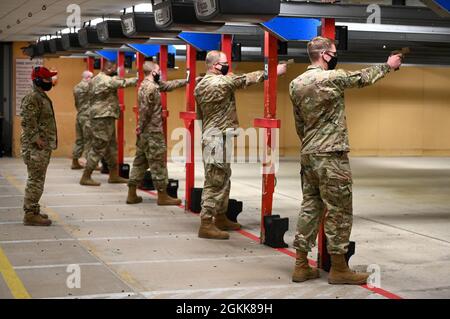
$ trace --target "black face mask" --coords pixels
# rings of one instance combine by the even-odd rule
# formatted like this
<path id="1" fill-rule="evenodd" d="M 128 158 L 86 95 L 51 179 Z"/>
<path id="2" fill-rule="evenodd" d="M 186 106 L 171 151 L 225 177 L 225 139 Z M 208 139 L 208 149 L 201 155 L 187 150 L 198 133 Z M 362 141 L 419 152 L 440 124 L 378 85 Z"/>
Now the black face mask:
<path id="1" fill-rule="evenodd" d="M 45 82 L 40 78 L 38 78 L 34 80 L 35 85 L 39 87 L 44 91 L 50 91 L 52 89 L 53 85 L 53 83 L 51 82 Z"/>
<path id="2" fill-rule="evenodd" d="M 154 78 L 155 83 L 159 84 L 160 80 L 160 75 L 161 74 L 157 73 L 153 75 L 153 80 Z"/>
<path id="3" fill-rule="evenodd" d="M 221 69 L 219 70 L 224 76 L 228 74 L 229 70 L 229 65 L 227 65 L 219 64 L 221 65 Z"/>
<path id="4" fill-rule="evenodd" d="M 328 70 L 334 70 L 336 67 L 338 62 L 338 58 L 335 56 L 328 55 L 331 59 L 327 62 L 326 62 L 328 66 Z"/>
<path id="5" fill-rule="evenodd" d="M 118 74 L 118 72 L 116 71 L 113 72 L 108 75 L 112 77 L 119 75 Z"/>

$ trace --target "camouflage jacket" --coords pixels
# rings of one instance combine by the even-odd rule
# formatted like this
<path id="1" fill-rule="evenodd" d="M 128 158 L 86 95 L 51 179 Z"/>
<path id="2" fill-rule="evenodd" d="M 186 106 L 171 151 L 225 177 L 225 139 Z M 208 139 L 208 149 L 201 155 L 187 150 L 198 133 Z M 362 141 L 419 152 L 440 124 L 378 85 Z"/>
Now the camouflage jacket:
<path id="1" fill-rule="evenodd" d="M 341 70 L 324 70 L 319 66 L 309 66 L 307 71 L 292 81 L 289 90 L 291 99 L 293 106 L 297 133 L 302 143 L 302 154 L 309 154 L 340 151 L 349 152 L 349 147 L 348 132 L 345 113 L 344 92 L 345 88 L 363 87 L 373 84 L 382 78 L 391 70 L 387 64 L 383 64 L 352 72 Z"/>
<path id="2" fill-rule="evenodd" d="M 77 112 L 77 116 L 82 117 L 89 117 L 90 101 L 90 86 L 89 82 L 83 80 L 75 86 L 73 90 L 75 105 Z"/>
<path id="3" fill-rule="evenodd" d="M 241 75 L 226 75 L 226 76 L 209 73 L 198 83 L 195 89 L 195 95 L 197 106 L 197 119 L 202 120 L 202 131 L 204 132 L 209 129 L 217 129 L 223 133 L 228 129 L 236 129 L 239 125 L 237 113 L 236 109 L 235 90 L 245 88 L 250 85 L 264 81 L 264 71 L 258 71 Z"/>
<path id="4" fill-rule="evenodd" d="M 45 92 L 36 86 L 33 86 L 33 90 L 24 97 L 21 104 L 21 114 L 22 119 L 21 124 L 22 128 L 21 139 L 22 149 L 25 150 L 35 146 L 36 141 L 40 138 L 47 143 L 47 148 L 53 150 L 57 148 L 57 129 L 53 106 L 51 101 Z"/>
<path id="5" fill-rule="evenodd" d="M 90 118 L 96 118 L 113 117 L 118 119 L 120 115 L 120 108 L 117 93 L 118 89 L 136 85 L 137 82 L 137 78 L 122 79 L 117 77 L 111 77 L 100 71 L 91 81 L 91 103 Z"/>
<path id="6" fill-rule="evenodd" d="M 139 127 L 142 133 L 147 132 L 163 132 L 163 124 L 161 98 L 160 92 L 167 92 L 184 86 L 188 83 L 186 80 L 162 81 L 158 84 L 147 78 L 141 83 L 138 93 L 139 113 Z"/>

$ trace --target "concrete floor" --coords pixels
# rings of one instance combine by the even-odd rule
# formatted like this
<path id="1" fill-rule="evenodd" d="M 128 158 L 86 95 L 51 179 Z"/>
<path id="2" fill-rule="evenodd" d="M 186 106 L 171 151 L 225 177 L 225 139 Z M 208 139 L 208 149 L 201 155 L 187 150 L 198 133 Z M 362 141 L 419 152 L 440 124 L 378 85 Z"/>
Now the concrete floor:
<path id="1" fill-rule="evenodd" d="M 354 176 L 354 225 L 352 238 L 357 244 L 357 253 L 351 260 L 352 267 L 363 270 L 370 264 L 377 264 L 381 271 L 381 290 L 370 290 L 361 286 L 334 286 L 327 284 L 325 272 L 320 279 L 296 285 L 290 281 L 294 263 L 292 244 L 301 197 L 298 162 L 286 160 L 281 163 L 275 197 L 273 213 L 290 219 L 290 228 L 284 239 L 291 247 L 281 252 L 259 244 L 247 234 L 232 232 L 230 241 L 212 241 L 197 238 L 198 217 L 177 207 L 167 208 L 157 206 L 153 195 L 142 192 L 144 203 L 131 206 L 125 204 L 126 186 L 106 184 L 107 176 L 96 173 L 96 178 L 104 183 L 98 188 L 81 187 L 78 183 L 81 172 L 70 170 L 68 159 L 52 159 L 42 200 L 43 208 L 54 220 L 54 226 L 47 228 L 25 227 L 21 224 L 24 183 L 26 179 L 26 169 L 20 159 L 0 158 L 0 271 L 0 298 L 10 298 L 17 294 L 18 284 L 33 298 L 384 298 L 396 295 L 405 298 L 450 298 L 450 158 L 355 158 L 351 160 Z M 244 212 L 238 217 L 248 234 L 259 235 L 261 182 L 259 164 L 233 164 L 231 197 L 244 201 Z M 70 275 L 67 266 L 77 264 L 81 270 L 80 288 L 69 289 L 66 282 Z M 184 167 L 177 164 L 169 164 L 170 177 L 180 179 L 180 197 L 184 194 Z M 197 186 L 202 186 L 202 165 L 197 165 Z M 8 272 L 8 261 L 16 273 Z M 314 250 L 310 258 L 316 258 Z"/>

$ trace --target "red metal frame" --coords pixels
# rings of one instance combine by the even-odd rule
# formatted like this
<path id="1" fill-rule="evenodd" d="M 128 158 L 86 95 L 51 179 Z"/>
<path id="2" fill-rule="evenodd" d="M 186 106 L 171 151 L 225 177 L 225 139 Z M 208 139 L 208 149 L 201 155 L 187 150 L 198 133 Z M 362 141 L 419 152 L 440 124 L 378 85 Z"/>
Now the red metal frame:
<path id="1" fill-rule="evenodd" d="M 124 121 L 125 103 L 124 88 L 119 88 L 118 91 L 118 95 L 120 110 L 120 116 L 117 125 L 117 133 L 118 155 L 118 165 L 123 164 L 124 162 Z M 125 52 L 118 52 L 117 61 L 117 65 L 119 69 L 119 75 L 120 79 L 125 77 Z"/>
<path id="2" fill-rule="evenodd" d="M 261 214 L 261 229 L 260 242 L 263 243 L 265 239 L 264 217 L 272 215 L 273 194 L 275 189 L 275 173 L 273 169 L 273 162 L 266 163 L 266 158 L 271 155 L 275 141 L 272 137 L 272 128 L 279 128 L 281 123 L 276 117 L 277 89 L 277 81 L 278 77 L 277 73 L 278 57 L 278 39 L 266 31 L 264 35 L 265 39 L 264 56 L 265 54 L 266 72 L 267 72 L 264 84 L 264 119 L 254 119 L 254 127 L 265 128 L 265 146 L 263 162 L 262 189 Z"/>
<path id="3" fill-rule="evenodd" d="M 196 117 L 194 92 L 196 83 L 196 50 L 192 45 L 187 45 L 186 48 L 187 52 L 186 61 L 186 69 L 189 76 L 189 81 L 186 87 L 186 112 L 180 112 L 180 118 L 184 120 L 185 127 L 189 133 L 187 144 L 186 157 L 186 173 L 185 196 L 185 209 L 188 210 L 191 202 L 191 191 L 195 184 L 195 168 L 194 145 L 194 126 Z"/>
<path id="4" fill-rule="evenodd" d="M 168 77 L 168 46 L 166 45 L 161 45 L 160 48 L 160 56 L 159 61 L 161 73 L 161 80 L 166 81 Z M 168 139 L 168 135 L 167 126 L 169 114 L 168 110 L 167 99 L 167 93 L 165 92 L 161 92 L 162 115 L 163 121 L 163 133 L 164 131 L 166 145 L 167 145 Z M 167 156 L 166 159 L 167 161 Z"/>
<path id="5" fill-rule="evenodd" d="M 94 71 L 94 64 L 95 60 L 94 57 L 87 57 L 86 60 L 87 66 L 87 70 L 93 73 Z"/>
<path id="6" fill-rule="evenodd" d="M 326 236 L 324 228 L 324 223 L 326 212 L 325 212 L 319 229 L 318 238 L 318 253 L 317 262 L 318 268 L 324 269 L 323 265 L 329 263 L 329 259 L 330 257 L 327 251 L 326 242 Z M 335 40 L 335 19 L 329 18 L 327 19 L 322 19 L 321 35 L 330 39 Z"/>
<path id="7" fill-rule="evenodd" d="M 105 62 L 105 58 L 101 57 L 100 60 L 100 64 L 101 70 L 103 70 Z"/>
<path id="8" fill-rule="evenodd" d="M 221 49 L 227 56 L 229 63 L 229 72 L 232 72 L 232 52 L 233 36 L 229 34 L 223 34 L 222 37 L 222 45 Z"/>
<path id="9" fill-rule="evenodd" d="M 135 113 L 136 122 L 136 126 L 138 126 L 139 120 L 139 107 L 138 94 L 139 88 L 144 78 L 143 66 L 145 62 L 145 56 L 141 53 L 137 52 L 136 55 L 136 66 L 138 73 L 137 72 L 138 79 L 138 83 L 136 87 L 136 104 L 133 108 L 133 112 Z"/>

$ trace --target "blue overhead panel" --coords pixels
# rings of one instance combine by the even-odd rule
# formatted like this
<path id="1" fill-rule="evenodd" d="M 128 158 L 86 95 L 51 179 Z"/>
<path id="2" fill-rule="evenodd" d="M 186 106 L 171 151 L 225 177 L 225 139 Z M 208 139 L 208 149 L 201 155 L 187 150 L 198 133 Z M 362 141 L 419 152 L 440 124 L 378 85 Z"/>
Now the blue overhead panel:
<path id="1" fill-rule="evenodd" d="M 129 47 L 138 52 L 142 54 L 146 57 L 152 57 L 157 55 L 160 51 L 160 45 L 154 44 L 127 44 Z M 168 53 L 176 54 L 176 50 L 174 46 L 169 44 L 168 49 Z"/>
<path id="2" fill-rule="evenodd" d="M 422 0 L 424 3 L 439 15 L 446 18 L 450 17 L 450 0 Z"/>
<path id="3" fill-rule="evenodd" d="M 311 18 L 301 18 L 281 17 L 277 17 L 261 24 L 263 28 L 272 33 L 276 37 L 283 41 L 308 41 L 317 36 L 318 34 L 318 28 L 321 23 L 319 19 Z"/>
<path id="4" fill-rule="evenodd" d="M 104 50 L 100 50 L 95 52 L 100 55 L 103 59 L 104 58 L 109 61 L 113 62 L 117 61 L 117 52 L 119 51 Z"/>
<path id="5" fill-rule="evenodd" d="M 114 50 L 98 50 L 100 51 L 95 51 L 96 53 L 107 60 L 112 62 L 116 62 L 117 60 L 118 51 Z M 135 59 L 135 53 L 133 52 L 125 52 L 125 57 L 131 57 L 132 61 L 136 60 Z"/>
<path id="6" fill-rule="evenodd" d="M 188 44 L 193 46 L 199 51 L 204 51 L 219 50 L 221 46 L 221 34 L 208 34 L 200 33 L 182 32 L 177 36 Z"/>

